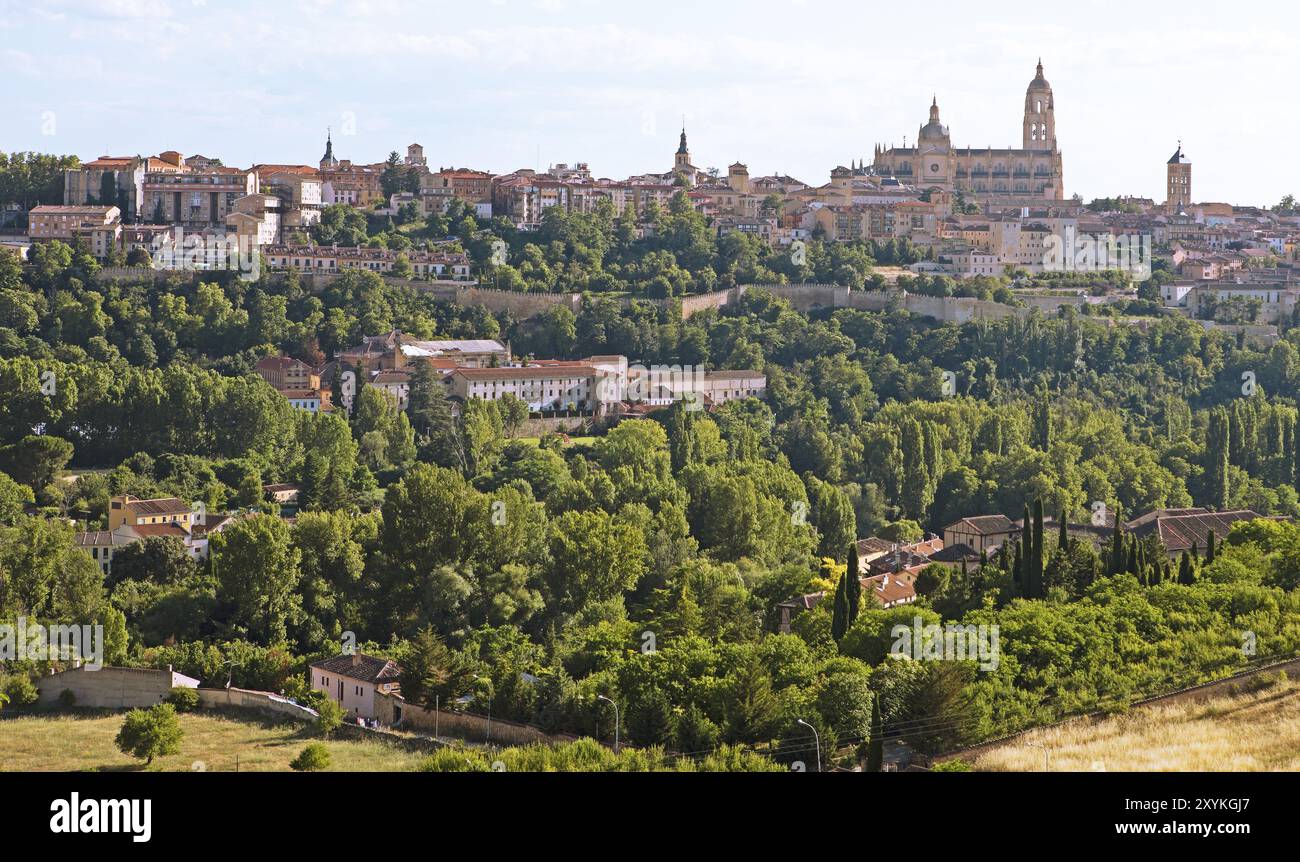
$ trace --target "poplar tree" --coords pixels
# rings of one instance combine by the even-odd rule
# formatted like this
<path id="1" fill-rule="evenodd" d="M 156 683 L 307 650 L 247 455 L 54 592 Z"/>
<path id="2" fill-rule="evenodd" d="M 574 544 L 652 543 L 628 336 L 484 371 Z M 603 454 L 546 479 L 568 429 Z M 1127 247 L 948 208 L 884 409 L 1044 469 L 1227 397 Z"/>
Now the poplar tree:
<path id="1" fill-rule="evenodd" d="M 1048 391 L 1044 388 L 1041 392 L 1038 400 L 1035 404 L 1034 417 L 1034 429 L 1036 445 L 1044 451 L 1049 451 L 1051 442 L 1051 418 L 1050 397 Z"/>
<path id="2" fill-rule="evenodd" d="M 1217 407 L 1210 415 L 1207 431 L 1206 458 L 1207 490 L 1212 504 L 1219 510 L 1227 509 L 1229 493 L 1229 454 L 1231 443 L 1230 422 L 1228 412 L 1222 407 Z"/>

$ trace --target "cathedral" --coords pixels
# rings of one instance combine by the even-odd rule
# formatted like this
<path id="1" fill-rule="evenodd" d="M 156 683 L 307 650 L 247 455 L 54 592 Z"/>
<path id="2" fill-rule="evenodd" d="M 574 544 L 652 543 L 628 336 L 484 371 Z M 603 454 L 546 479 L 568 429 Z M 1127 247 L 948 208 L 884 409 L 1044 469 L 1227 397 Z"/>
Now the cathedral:
<path id="1" fill-rule="evenodd" d="M 1064 200 L 1062 156 L 1057 146 L 1052 88 L 1043 75 L 1041 60 L 1026 92 L 1021 149 L 953 148 L 948 128 L 941 123 L 937 98 L 931 104 L 928 123 L 921 127 L 914 147 L 876 147 L 872 171 L 879 176 L 890 176 L 922 190 L 937 190 L 959 194 L 968 200 L 1013 205 Z"/>

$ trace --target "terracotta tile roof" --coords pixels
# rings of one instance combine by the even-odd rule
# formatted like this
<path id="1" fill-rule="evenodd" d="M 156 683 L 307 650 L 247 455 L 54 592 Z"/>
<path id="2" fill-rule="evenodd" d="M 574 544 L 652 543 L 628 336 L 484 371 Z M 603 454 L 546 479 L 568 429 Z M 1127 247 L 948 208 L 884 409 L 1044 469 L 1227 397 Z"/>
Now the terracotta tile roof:
<path id="1" fill-rule="evenodd" d="M 972 532 L 978 535 L 993 535 L 1012 532 L 1014 528 L 1013 522 L 1004 515 L 975 516 L 962 519 L 958 522 L 945 528 L 945 531 Z"/>
<path id="2" fill-rule="evenodd" d="M 75 534 L 76 544 L 80 547 L 110 547 L 131 544 L 138 539 L 118 532 L 98 531 L 80 532 Z"/>
<path id="3" fill-rule="evenodd" d="M 860 578 L 865 597 L 868 593 L 875 595 L 884 607 L 915 601 L 916 593 L 913 585 L 916 574 L 925 566 L 920 566 L 913 569 L 898 573 L 890 573 Z M 810 610 L 818 605 L 828 594 L 822 592 L 803 595 L 779 604 L 782 606 L 793 607 L 805 610 Z"/>
<path id="4" fill-rule="evenodd" d="M 184 540 L 190 535 L 184 528 L 176 524 L 146 524 L 132 526 L 133 531 L 143 538 L 156 537 L 170 537 Z"/>
<path id="5" fill-rule="evenodd" d="M 1136 536 L 1143 537 L 1154 532 L 1170 554 L 1190 550 L 1195 544 L 1202 552 L 1207 548 L 1209 532 L 1213 531 L 1219 541 L 1225 538 L 1237 521 L 1258 519 L 1264 517 L 1251 510 L 1244 509 L 1221 512 L 1186 514 L 1159 517 L 1132 531 Z"/>
<path id="6" fill-rule="evenodd" d="M 930 556 L 931 562 L 943 563 L 978 562 L 981 555 L 965 543 L 959 543 L 944 547 Z"/>
<path id="7" fill-rule="evenodd" d="M 227 525 L 235 520 L 233 516 L 221 514 L 214 515 L 210 514 L 205 516 L 204 523 L 192 525 L 191 533 L 194 538 L 204 538 L 215 532 L 219 532 Z"/>
<path id="8" fill-rule="evenodd" d="M 871 537 L 858 540 L 856 544 L 858 556 L 866 556 L 872 554 L 884 554 L 890 552 L 894 547 L 896 543 L 883 539 L 875 537 Z"/>
<path id="9" fill-rule="evenodd" d="M 83 163 L 82 168 L 87 169 L 114 169 L 129 166 L 135 157 L 118 157 L 102 156 L 90 162 Z"/>
<path id="10" fill-rule="evenodd" d="M 180 499 L 174 498 L 159 498 L 143 500 L 128 497 L 126 508 L 135 514 L 149 516 L 160 515 L 187 514 L 191 512 L 191 506 Z"/>
<path id="11" fill-rule="evenodd" d="M 351 655 L 344 654 L 312 663 L 311 667 L 346 678 L 376 684 L 384 684 L 397 683 L 400 679 L 400 667 L 390 660 L 359 654 Z"/>
<path id="12" fill-rule="evenodd" d="M 590 365 L 574 365 L 556 368 L 535 366 L 496 368 L 459 368 L 454 371 L 453 375 L 460 375 L 471 381 L 529 379 L 549 379 L 586 377 L 595 376 L 596 370 Z"/>

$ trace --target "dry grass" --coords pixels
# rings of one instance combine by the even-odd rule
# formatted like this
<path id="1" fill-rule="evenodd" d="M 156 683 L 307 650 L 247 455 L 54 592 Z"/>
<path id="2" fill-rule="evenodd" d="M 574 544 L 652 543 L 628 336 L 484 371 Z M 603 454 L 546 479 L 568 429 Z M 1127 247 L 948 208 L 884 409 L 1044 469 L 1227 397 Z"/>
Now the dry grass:
<path id="1" fill-rule="evenodd" d="M 1045 745 L 1051 771 L 1300 771 L 1300 682 L 1282 680 L 1253 692 L 1143 708 L 1095 722 L 1079 721 L 1056 728 L 1034 731 L 1009 744 L 975 757 L 973 766 L 976 771 L 1043 771 Z"/>
<path id="2" fill-rule="evenodd" d="M 86 711 L 0 719 L 0 771 L 133 771 L 145 768 L 142 762 L 121 753 L 113 741 L 123 722 L 123 712 Z M 155 759 L 149 771 L 193 771 L 197 761 L 208 771 L 289 771 L 289 762 L 313 739 L 303 725 L 207 713 L 192 713 L 179 716 L 185 734 L 178 754 Z M 423 755 L 380 742 L 341 740 L 326 740 L 332 761 L 328 771 L 356 772 L 379 771 L 404 771 L 413 769 Z"/>

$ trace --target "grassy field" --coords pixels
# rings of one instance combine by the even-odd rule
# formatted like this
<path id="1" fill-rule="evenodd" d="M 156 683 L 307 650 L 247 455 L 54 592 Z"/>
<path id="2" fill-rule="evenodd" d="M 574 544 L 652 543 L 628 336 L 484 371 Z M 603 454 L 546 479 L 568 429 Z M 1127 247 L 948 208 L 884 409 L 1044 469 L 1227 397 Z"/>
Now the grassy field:
<path id="1" fill-rule="evenodd" d="M 123 722 L 123 712 L 85 711 L 0 719 L 0 771 L 199 771 L 289 771 L 289 763 L 312 738 L 306 732 L 306 725 L 201 713 L 181 714 L 180 721 L 185 734 L 179 754 L 158 758 L 149 766 L 118 751 L 113 741 Z M 332 762 L 328 772 L 405 771 L 413 769 L 423 755 L 381 742 L 327 740 Z"/>
<path id="2" fill-rule="evenodd" d="M 977 756 L 972 763 L 976 771 L 1043 771 L 1045 745 L 1050 771 L 1300 771 L 1300 682 L 1283 680 L 1253 692 L 1204 700 L 1141 708 L 1094 723 L 1078 721 L 1060 727 L 1031 732 L 1012 743 Z"/>

